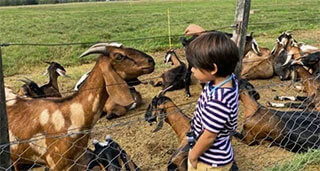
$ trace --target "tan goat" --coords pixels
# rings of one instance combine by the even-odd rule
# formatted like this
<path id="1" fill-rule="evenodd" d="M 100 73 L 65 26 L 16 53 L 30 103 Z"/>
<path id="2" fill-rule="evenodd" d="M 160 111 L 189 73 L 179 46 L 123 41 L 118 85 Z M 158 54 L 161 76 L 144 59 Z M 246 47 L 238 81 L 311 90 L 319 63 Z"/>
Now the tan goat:
<path id="1" fill-rule="evenodd" d="M 274 56 L 273 56 L 268 48 L 259 48 L 260 50 L 260 56 L 255 52 L 251 50 L 246 55 L 242 62 L 242 70 L 241 77 L 245 79 L 264 79 L 271 78 L 274 74 L 273 64 Z"/>
<path id="2" fill-rule="evenodd" d="M 10 141 L 14 143 L 11 146 L 11 158 L 15 168 L 21 163 L 38 163 L 47 165 L 50 170 L 78 170 L 76 162 L 85 151 L 90 135 L 90 130 L 95 124 L 99 118 L 107 99 L 111 98 L 119 104 L 126 106 L 134 103 L 127 84 L 123 79 L 131 79 L 143 74 L 153 72 L 155 63 L 152 57 L 142 52 L 135 49 L 123 47 L 115 47 L 105 43 L 100 43 L 93 46 L 80 56 L 82 57 L 94 53 L 101 54 L 97 59 L 96 63 L 88 77 L 78 92 L 71 96 L 59 99 L 27 99 L 16 96 L 6 89 L 8 98 L 6 102 L 8 116 Z M 17 145 L 13 142 L 19 142 Z"/>

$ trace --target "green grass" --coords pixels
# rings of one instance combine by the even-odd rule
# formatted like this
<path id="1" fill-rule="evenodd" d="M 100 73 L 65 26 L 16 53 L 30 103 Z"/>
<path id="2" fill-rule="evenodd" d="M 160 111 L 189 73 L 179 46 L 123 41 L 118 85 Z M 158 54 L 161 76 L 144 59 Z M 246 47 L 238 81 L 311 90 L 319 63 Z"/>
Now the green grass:
<path id="1" fill-rule="evenodd" d="M 157 1 L 97 3 L 79 3 L 55 5 L 41 5 L 29 7 L 20 7 L 0 8 L 0 43 L 42 43 L 46 44 L 63 43 L 96 42 L 101 42 L 118 41 L 122 43 L 126 46 L 131 46 L 149 52 L 157 51 L 169 48 L 168 37 L 164 37 L 168 34 L 167 10 L 170 9 L 171 31 L 171 35 L 181 35 L 188 24 L 193 23 L 197 24 L 207 29 L 217 29 L 233 24 L 236 2 L 235 0 L 203 0 L 197 1 L 191 0 L 177 0 L 175 1 Z M 266 37 L 268 41 L 263 41 L 259 43 L 270 48 L 273 44 L 275 39 L 280 32 L 288 30 L 310 30 L 319 28 L 320 25 L 318 16 L 320 12 L 319 4 L 318 0 L 301 1 L 297 0 L 284 0 L 280 1 L 272 0 L 254 0 L 250 8 L 257 12 L 250 16 L 249 31 L 254 31 L 259 41 Z M 6 76 L 33 70 L 29 68 L 38 65 L 43 65 L 42 61 L 57 61 L 66 66 L 72 66 L 91 61 L 95 59 L 89 58 L 80 60 L 76 58 L 92 44 L 83 44 L 85 45 L 61 46 L 11 46 L 2 48 L 3 57 L 4 72 Z M 173 47 L 181 47 L 179 40 L 179 36 L 172 36 Z M 308 18 L 317 20 L 296 22 L 289 20 L 303 19 Z M 148 37 L 155 37 L 157 36 L 165 36 L 151 39 L 140 39 Z M 231 29 L 222 29 L 220 30 L 231 32 Z M 314 40 L 303 40 L 306 42 L 311 42 Z M 260 23 L 270 23 L 268 24 L 258 24 Z"/>
<path id="2" fill-rule="evenodd" d="M 299 171 L 305 169 L 308 165 L 319 165 L 320 163 L 320 151 L 318 150 L 309 150 L 307 153 L 299 154 L 296 155 L 292 161 L 286 162 L 284 164 L 280 164 L 275 166 L 271 168 L 266 169 L 266 170 L 271 171 L 289 171 L 287 170 L 294 171 Z M 320 166 L 316 166 L 318 167 Z"/>

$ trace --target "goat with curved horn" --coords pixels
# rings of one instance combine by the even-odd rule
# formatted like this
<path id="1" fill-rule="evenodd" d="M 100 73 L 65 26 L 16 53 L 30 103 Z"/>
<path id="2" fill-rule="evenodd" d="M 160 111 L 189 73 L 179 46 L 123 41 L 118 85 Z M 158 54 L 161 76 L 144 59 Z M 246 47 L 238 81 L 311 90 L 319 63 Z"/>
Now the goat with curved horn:
<path id="1" fill-rule="evenodd" d="M 126 106 L 132 104 L 134 101 L 131 96 L 128 85 L 123 79 L 131 79 L 153 71 L 155 64 L 152 57 L 136 49 L 123 47 L 105 46 L 99 46 L 99 49 L 106 49 L 103 51 L 98 51 L 101 55 L 97 58 L 96 62 L 87 79 L 80 88 L 78 92 L 68 97 L 56 99 L 49 99 L 45 98 L 39 99 L 28 99 L 10 94 L 11 100 L 6 102 L 8 119 L 10 141 L 23 140 L 33 140 L 25 143 L 11 144 L 10 148 L 11 160 L 16 170 L 20 164 L 37 163 L 48 166 L 50 170 L 79 170 L 78 165 L 75 165 L 87 147 L 90 135 L 90 131 L 99 119 L 106 101 L 110 99 L 122 105 Z M 58 135 L 66 135 L 58 138 L 53 138 Z M 98 53 L 90 49 L 91 52 Z M 32 125 L 27 127 L 24 125 Z"/>
<path id="2" fill-rule="evenodd" d="M 136 77 L 153 72 L 154 68 L 152 67 L 142 67 L 140 68 L 135 68 L 139 70 L 140 71 L 131 70 L 125 71 L 127 72 L 127 76 L 126 77 L 122 77 L 124 81 L 128 84 L 132 99 L 134 99 L 134 103 L 128 106 L 129 105 L 123 105 L 119 103 L 119 102 L 112 99 L 108 99 L 104 107 L 101 117 L 106 116 L 107 119 L 113 119 L 122 116 L 126 114 L 128 110 L 131 110 L 141 105 L 142 103 L 142 97 L 141 95 L 133 86 L 143 83 L 138 80 L 138 78 Z M 108 49 L 113 48 L 120 48 L 124 47 L 121 44 L 117 43 L 99 43 L 92 46 L 85 52 L 81 55 L 79 56 L 82 57 L 91 54 L 100 53 L 104 53 L 102 54 L 108 53 Z M 74 89 L 78 91 L 81 86 L 90 74 L 91 71 L 89 71 L 81 77 L 81 78 L 77 83 Z M 115 57 L 119 62 L 123 60 L 128 60 L 128 55 L 124 54 L 117 53 Z M 149 61 L 150 65 L 154 65 L 154 61 L 150 58 Z M 123 71 L 118 71 L 118 74 L 120 74 L 120 77 Z M 120 70 L 124 70 L 127 69 L 123 66 L 124 67 Z M 132 74 L 129 73 L 132 72 Z"/>

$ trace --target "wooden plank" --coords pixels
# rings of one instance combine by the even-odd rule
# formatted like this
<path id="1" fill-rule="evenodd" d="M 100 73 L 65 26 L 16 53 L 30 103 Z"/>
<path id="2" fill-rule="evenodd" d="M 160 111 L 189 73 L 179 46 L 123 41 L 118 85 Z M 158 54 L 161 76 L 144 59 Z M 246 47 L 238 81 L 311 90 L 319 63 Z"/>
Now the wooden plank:
<path id="1" fill-rule="evenodd" d="M 0 49 L 0 143 L 1 147 L 0 152 L 0 168 L 6 168 L 6 169 L 10 167 L 10 146 L 1 146 L 4 144 L 9 144 L 8 125 L 7 115 L 6 108 L 5 94 L 4 87 L 3 70 L 2 61 L 2 57 L 1 46 Z"/>
<path id="2" fill-rule="evenodd" d="M 239 61 L 236 67 L 235 72 L 236 76 L 239 78 L 241 77 L 242 65 L 242 59 L 244 52 L 246 38 L 247 26 L 248 26 L 250 10 L 251 0 L 238 0 L 237 2 L 237 6 L 235 16 L 235 25 L 237 26 L 233 33 L 233 39 L 237 45 L 239 49 L 240 60 Z"/>

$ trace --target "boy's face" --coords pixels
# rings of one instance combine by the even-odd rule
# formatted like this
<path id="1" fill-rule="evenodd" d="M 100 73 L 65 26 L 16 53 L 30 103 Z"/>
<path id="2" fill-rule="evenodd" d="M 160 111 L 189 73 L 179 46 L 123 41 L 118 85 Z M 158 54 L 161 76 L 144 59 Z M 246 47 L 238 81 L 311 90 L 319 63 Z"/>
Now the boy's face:
<path id="1" fill-rule="evenodd" d="M 195 77 L 200 81 L 202 82 L 206 82 L 214 80 L 214 76 L 213 75 L 217 72 L 213 71 L 209 71 L 205 70 L 192 67 L 191 71 L 193 72 Z"/>

